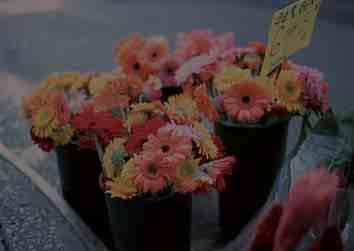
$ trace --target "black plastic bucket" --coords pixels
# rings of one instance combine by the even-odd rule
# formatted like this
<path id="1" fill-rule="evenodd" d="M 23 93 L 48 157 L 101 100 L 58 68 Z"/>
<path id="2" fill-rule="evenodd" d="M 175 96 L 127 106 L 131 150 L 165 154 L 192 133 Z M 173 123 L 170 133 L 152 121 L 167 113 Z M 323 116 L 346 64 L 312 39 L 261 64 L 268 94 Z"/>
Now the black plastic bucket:
<path id="1" fill-rule="evenodd" d="M 177 95 L 183 93 L 183 88 L 179 86 L 173 86 L 171 87 L 162 87 L 161 89 L 162 93 L 161 100 L 162 102 L 166 102 L 167 101 L 169 97 Z"/>
<path id="2" fill-rule="evenodd" d="M 130 200 L 125 200 L 117 198 L 111 198 L 109 194 L 106 194 L 106 199 L 115 246 L 117 251 L 141 251 L 145 250 L 162 251 L 190 251 L 191 239 L 191 221 L 192 199 L 191 195 L 174 194 L 157 200 L 150 200 L 138 198 L 134 198 Z"/>
<path id="3" fill-rule="evenodd" d="M 238 160 L 233 170 L 233 175 L 226 178 L 226 190 L 219 194 L 219 222 L 223 238 L 227 241 L 235 238 L 257 212 L 264 204 L 268 197 L 282 164 L 286 151 L 289 120 L 283 120 L 268 126 L 244 126 L 220 121 L 215 124 L 215 131 L 225 145 L 228 154 L 234 154 Z"/>
<path id="4" fill-rule="evenodd" d="M 83 220 L 104 243 L 109 247 L 113 247 L 112 235 L 110 231 L 107 208 L 106 207 L 104 195 L 103 195 L 98 182 L 99 176 L 102 170 L 100 161 L 96 151 L 89 149 L 80 149 L 74 145 L 70 144 L 65 146 L 56 148 L 57 157 L 63 195 L 64 198 Z"/>

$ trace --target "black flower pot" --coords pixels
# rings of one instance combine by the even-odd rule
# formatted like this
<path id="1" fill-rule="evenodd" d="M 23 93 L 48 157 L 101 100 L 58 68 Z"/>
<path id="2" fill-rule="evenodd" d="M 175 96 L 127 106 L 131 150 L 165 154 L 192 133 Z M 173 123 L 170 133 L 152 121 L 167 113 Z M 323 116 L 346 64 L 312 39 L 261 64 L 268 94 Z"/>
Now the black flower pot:
<path id="1" fill-rule="evenodd" d="M 263 205 L 266 201 L 282 164 L 283 159 L 286 152 L 286 148 L 289 120 L 283 120 L 268 126 L 248 125 L 243 125 L 220 121 L 215 124 L 215 132 L 220 137 L 226 148 L 227 153 L 236 155 L 238 161 L 233 170 L 233 175 L 226 178 L 226 190 L 219 195 L 219 222 L 222 235 L 226 241 L 234 239 Z"/>
<path id="2" fill-rule="evenodd" d="M 162 93 L 161 100 L 162 102 L 166 102 L 167 101 L 169 97 L 177 95 L 182 93 L 183 92 L 183 88 L 180 86 L 173 86 L 169 87 L 162 87 L 161 89 Z"/>
<path id="3" fill-rule="evenodd" d="M 93 231 L 108 247 L 112 247 L 113 245 L 112 235 L 110 231 L 107 210 L 104 196 L 101 191 L 98 180 L 101 171 L 101 164 L 97 152 L 90 149 L 80 149 L 74 145 L 70 144 L 65 146 L 56 148 L 57 157 L 63 195 L 64 198 L 83 220 Z"/>
<path id="4" fill-rule="evenodd" d="M 112 232 L 113 232 L 115 247 L 117 251 L 146 251 L 150 250 L 157 251 L 190 251 L 191 235 L 191 219 L 192 199 L 191 195 L 186 195 L 176 194 L 155 200 L 150 200 L 138 198 L 134 198 L 130 200 L 125 200 L 117 198 L 113 198 L 108 194 L 106 194 L 106 201 L 108 209 Z"/>

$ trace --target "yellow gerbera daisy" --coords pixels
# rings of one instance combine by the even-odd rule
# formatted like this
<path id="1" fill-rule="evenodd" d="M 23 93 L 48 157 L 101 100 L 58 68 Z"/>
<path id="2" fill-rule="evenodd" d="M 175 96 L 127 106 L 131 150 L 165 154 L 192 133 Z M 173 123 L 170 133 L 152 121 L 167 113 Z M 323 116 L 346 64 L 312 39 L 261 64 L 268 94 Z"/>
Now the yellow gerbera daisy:
<path id="1" fill-rule="evenodd" d="M 126 121 L 125 122 L 125 127 L 131 130 L 131 127 L 135 125 L 142 125 L 146 122 L 148 118 L 147 114 L 146 114 L 142 112 L 133 112 L 129 113 Z"/>
<path id="2" fill-rule="evenodd" d="M 214 80 L 214 84 L 215 88 L 219 91 L 225 91 L 234 85 L 243 80 L 246 80 L 251 78 L 251 73 L 249 69 L 242 69 L 236 66 L 230 65 L 232 66 L 227 66 L 223 68 L 221 72 L 216 74 Z"/>
<path id="3" fill-rule="evenodd" d="M 93 74 L 91 73 L 83 73 L 78 75 L 74 83 L 73 83 L 71 88 L 74 90 L 76 90 L 84 88 L 88 86 L 90 82 L 90 80 L 93 76 Z"/>
<path id="4" fill-rule="evenodd" d="M 111 72 L 107 72 L 105 73 L 101 73 L 96 76 L 92 77 L 89 82 L 89 86 L 88 84 L 90 94 L 94 96 L 98 95 L 100 92 L 106 85 L 109 81 L 112 81 L 118 78 L 119 76 L 119 74 Z"/>
<path id="5" fill-rule="evenodd" d="M 117 177 L 120 173 L 124 164 L 125 164 L 125 160 L 124 159 L 126 154 L 124 144 L 127 140 L 123 138 L 115 138 L 106 148 L 103 158 L 103 168 L 105 172 L 105 175 L 109 178 Z"/>
<path id="6" fill-rule="evenodd" d="M 195 139 L 194 140 L 198 148 L 198 153 L 210 160 L 216 159 L 218 154 L 218 149 L 214 142 L 212 137 L 208 129 L 204 127 L 201 123 L 197 122 L 193 123 L 193 128 L 198 135 L 199 137 Z"/>
<path id="7" fill-rule="evenodd" d="M 51 137 L 54 141 L 56 145 L 66 145 L 72 138 L 74 134 L 74 128 L 69 125 L 65 125 L 67 126 L 62 127 L 58 130 L 55 131 L 51 136 Z"/>
<path id="8" fill-rule="evenodd" d="M 291 70 L 286 70 L 281 72 L 277 81 L 276 82 L 276 96 L 280 105 L 284 106 L 290 112 L 294 112 L 298 111 L 302 109 L 302 101 L 303 83 L 298 77 L 296 72 Z"/>
<path id="9" fill-rule="evenodd" d="M 133 198 L 136 194 L 137 193 L 137 189 L 133 182 L 130 180 L 126 180 L 119 177 L 117 177 L 113 179 L 113 182 L 110 181 L 105 184 L 107 184 L 109 189 L 108 192 L 111 196 L 113 198 L 129 199 Z"/>
<path id="10" fill-rule="evenodd" d="M 178 95 L 170 97 L 169 97 L 168 101 L 165 105 L 166 109 L 166 113 L 169 118 L 177 123 L 191 123 L 194 121 L 199 121 L 200 119 L 200 115 L 198 110 L 197 103 L 193 100 L 191 96 L 181 94 L 183 95 Z"/>
<path id="11" fill-rule="evenodd" d="M 162 106 L 161 102 L 159 101 L 154 101 L 152 102 L 148 102 L 150 103 L 144 102 L 133 104 L 131 106 L 131 110 L 133 113 L 136 112 L 147 112 L 147 113 L 156 111 L 156 110 Z"/>
<path id="12" fill-rule="evenodd" d="M 32 130 L 35 136 L 42 138 L 47 138 L 52 136 L 54 131 L 58 128 L 59 124 L 55 117 L 55 111 L 49 107 L 43 107 L 33 116 L 32 120 L 32 124 L 33 126 Z"/>

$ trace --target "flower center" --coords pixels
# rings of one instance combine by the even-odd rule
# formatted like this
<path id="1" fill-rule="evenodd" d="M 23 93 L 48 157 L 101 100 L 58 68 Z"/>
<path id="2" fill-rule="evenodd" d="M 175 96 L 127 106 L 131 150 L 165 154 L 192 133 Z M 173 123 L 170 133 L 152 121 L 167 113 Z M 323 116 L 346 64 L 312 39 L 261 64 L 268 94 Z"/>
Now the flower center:
<path id="1" fill-rule="evenodd" d="M 134 71 L 135 70 L 139 70 L 140 69 L 140 65 L 137 61 L 133 66 Z"/>
<path id="2" fill-rule="evenodd" d="M 158 55 L 157 52 L 153 52 L 151 56 L 153 57 L 151 58 L 155 58 L 153 59 L 157 58 Z"/>
<path id="3" fill-rule="evenodd" d="M 286 86 L 286 89 L 289 94 L 293 94 L 295 90 L 293 85 L 292 82 L 288 82 Z"/>
<path id="4" fill-rule="evenodd" d="M 147 172 L 153 175 L 155 175 L 156 174 L 158 169 L 157 168 L 155 165 L 151 164 L 147 167 Z"/>
<path id="5" fill-rule="evenodd" d="M 161 150 L 165 153 L 169 151 L 170 150 L 170 146 L 167 145 L 163 145 L 161 148 Z"/>
<path id="6" fill-rule="evenodd" d="M 173 74 L 174 72 L 172 68 L 167 68 L 166 72 L 169 74 Z"/>
<path id="7" fill-rule="evenodd" d="M 243 96 L 242 98 L 242 102 L 246 104 L 248 104 L 251 100 L 252 99 L 248 96 Z"/>

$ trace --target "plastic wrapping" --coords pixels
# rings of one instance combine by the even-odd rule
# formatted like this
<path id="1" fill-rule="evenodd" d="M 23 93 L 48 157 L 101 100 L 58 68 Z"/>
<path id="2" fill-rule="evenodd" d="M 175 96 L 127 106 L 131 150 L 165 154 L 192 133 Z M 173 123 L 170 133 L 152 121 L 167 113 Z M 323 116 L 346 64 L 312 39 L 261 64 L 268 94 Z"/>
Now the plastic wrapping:
<path id="1" fill-rule="evenodd" d="M 340 173 L 344 173 L 346 168 L 350 165 L 353 154 L 354 125 L 351 113 L 347 113 L 336 117 L 333 114 L 329 113 L 318 123 L 309 136 L 290 153 L 284 162 L 280 173 L 265 206 L 259 211 L 257 215 L 248 225 L 239 236 L 224 249 L 226 251 L 238 250 L 243 251 L 248 251 L 251 243 L 254 238 L 255 226 L 273 204 L 278 201 L 283 201 L 287 199 L 292 184 L 295 179 L 322 164 L 331 171 L 335 171 Z M 345 250 L 354 250 L 354 207 L 352 191 L 349 185 L 345 191 L 339 189 L 337 199 L 334 207 L 329 216 L 332 224 L 334 220 L 340 227 L 343 241 L 345 246 Z M 314 232 L 310 231 L 301 244 L 298 250 L 308 251 L 308 245 L 314 241 L 318 236 Z"/>

